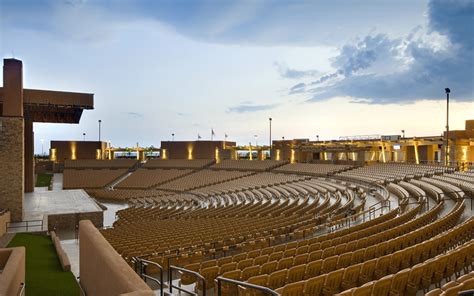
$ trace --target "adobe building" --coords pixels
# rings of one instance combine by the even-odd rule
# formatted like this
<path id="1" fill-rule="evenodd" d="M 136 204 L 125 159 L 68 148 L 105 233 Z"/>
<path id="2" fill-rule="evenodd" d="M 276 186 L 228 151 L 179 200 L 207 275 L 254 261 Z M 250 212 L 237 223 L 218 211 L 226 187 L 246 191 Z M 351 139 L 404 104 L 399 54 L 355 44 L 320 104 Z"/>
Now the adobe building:
<path id="1" fill-rule="evenodd" d="M 62 163 L 66 160 L 89 159 L 105 159 L 105 153 L 107 149 L 107 143 L 102 141 L 50 141 L 50 160 L 56 162 Z"/>
<path id="2" fill-rule="evenodd" d="M 11 220 L 18 221 L 23 219 L 23 208 L 24 192 L 33 192 L 35 183 L 34 172 L 34 139 L 33 122 L 63 123 L 79 123 L 83 110 L 93 109 L 93 94 L 31 89 L 23 89 L 23 66 L 22 61 L 15 59 L 4 59 L 3 74 L 3 86 L 0 91 L 0 208 L 11 210 Z"/>
<path id="3" fill-rule="evenodd" d="M 231 154 L 230 149 L 236 146 L 236 142 L 222 141 L 162 141 L 160 154 L 162 159 L 187 159 L 191 160 L 196 159 L 216 159 L 216 161 L 223 159 L 231 159 Z"/>
<path id="4" fill-rule="evenodd" d="M 322 141 L 310 141 L 306 139 L 284 140 L 273 141 L 273 151 L 272 158 L 276 160 L 286 160 L 292 162 L 331 162 L 335 163 L 356 162 L 361 164 L 375 162 L 392 162 L 427 163 L 445 163 L 445 136 L 433 136 L 404 138 L 399 135 L 391 136 L 365 137 L 350 137 L 338 140 Z M 449 147 L 448 160 L 451 165 L 456 165 L 461 167 L 474 162 L 474 120 L 466 120 L 466 130 L 455 130 L 449 132 Z"/>

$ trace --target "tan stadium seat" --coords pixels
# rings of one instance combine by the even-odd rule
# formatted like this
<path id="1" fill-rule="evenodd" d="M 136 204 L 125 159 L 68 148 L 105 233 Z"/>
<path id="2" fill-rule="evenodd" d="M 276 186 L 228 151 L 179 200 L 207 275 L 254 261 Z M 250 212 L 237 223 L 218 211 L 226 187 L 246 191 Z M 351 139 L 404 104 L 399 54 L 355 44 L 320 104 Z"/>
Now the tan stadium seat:
<path id="1" fill-rule="evenodd" d="M 289 283 L 292 283 L 304 280 L 306 268 L 305 264 L 303 264 L 301 265 L 294 266 L 288 269 L 288 273 L 287 280 Z"/>
<path id="2" fill-rule="evenodd" d="M 372 281 L 365 284 L 360 287 L 354 289 L 352 295 L 355 296 L 369 296 L 376 295 L 372 293 L 374 285 L 374 282 Z"/>
<path id="3" fill-rule="evenodd" d="M 309 279 L 317 276 L 321 274 L 321 269 L 323 261 L 321 260 L 316 260 L 318 261 L 314 261 L 307 264 L 306 267 L 305 275 L 306 279 Z"/>
<path id="4" fill-rule="evenodd" d="M 278 265 L 278 262 L 276 261 L 271 261 L 266 263 L 261 266 L 261 274 L 270 274 L 276 270 Z"/>
<path id="5" fill-rule="evenodd" d="M 305 281 L 300 281 L 292 283 L 291 283 L 281 288 L 276 289 L 275 291 L 281 295 L 279 296 L 299 296 L 303 295 L 303 293 L 305 285 Z"/>
<path id="6" fill-rule="evenodd" d="M 359 283 L 360 285 L 364 284 L 373 280 L 376 266 L 376 259 L 372 259 L 372 260 L 367 261 L 362 264 L 359 279 Z"/>
<path id="7" fill-rule="evenodd" d="M 253 265 L 253 262 L 254 260 L 250 258 L 251 259 L 246 259 L 242 260 L 239 262 L 238 263 L 237 268 L 241 270 L 245 269 L 245 268 Z"/>
<path id="8" fill-rule="evenodd" d="M 321 268 L 321 272 L 323 273 L 327 273 L 336 269 L 338 257 L 339 256 L 335 255 L 334 256 L 323 259 L 323 263 Z"/>
<path id="9" fill-rule="evenodd" d="M 337 268 L 343 268 L 347 267 L 351 264 L 351 260 L 352 254 L 349 252 L 339 255 L 339 256 L 337 264 Z"/>
<path id="10" fill-rule="evenodd" d="M 249 266 L 251 267 L 246 267 L 246 268 L 242 270 L 241 279 L 244 281 L 248 280 L 251 277 L 256 276 L 260 274 L 260 266 Z"/>
<path id="11" fill-rule="evenodd" d="M 386 296 L 390 295 L 391 287 L 393 276 L 394 275 L 388 275 L 374 282 L 374 284 L 372 292 L 374 295 Z"/>
<path id="12" fill-rule="evenodd" d="M 346 290 L 357 286 L 360 272 L 362 264 L 357 264 L 348 267 L 344 269 L 344 272 L 343 277 L 341 283 L 341 289 Z"/>
<path id="13" fill-rule="evenodd" d="M 238 293 L 238 286 L 234 284 L 223 282 L 221 284 L 221 291 L 223 296 L 226 295 L 230 296 L 237 295 Z M 233 270 L 235 271 L 230 271 L 222 274 L 222 277 L 236 280 L 240 280 L 241 278 L 241 271 L 239 270 Z"/>
<path id="14" fill-rule="evenodd" d="M 287 278 L 288 270 L 286 269 L 282 269 L 284 270 L 279 270 L 272 273 L 268 276 L 268 287 L 270 287 L 271 289 L 275 289 L 284 286 L 285 283 Z"/>
<path id="15" fill-rule="evenodd" d="M 304 264 L 308 263 L 308 254 L 306 253 L 307 254 L 302 254 L 295 256 L 294 261 L 294 265 L 297 265 Z"/>
<path id="16" fill-rule="evenodd" d="M 304 296 L 310 296 L 321 295 L 323 290 L 326 275 L 319 275 L 321 276 L 314 277 L 305 281 L 304 292 Z"/>
<path id="17" fill-rule="evenodd" d="M 422 279 L 424 270 L 424 265 L 425 264 L 421 263 L 416 265 L 410 270 L 409 278 L 408 278 L 406 295 L 416 295 L 417 292 L 421 286 Z"/>
<path id="18" fill-rule="evenodd" d="M 439 288 L 435 288 L 437 289 L 432 290 L 425 294 L 425 296 L 435 296 L 442 295 L 443 292 L 444 291 Z"/>
<path id="19" fill-rule="evenodd" d="M 332 295 L 338 292 L 339 292 L 341 285 L 344 272 L 344 269 L 340 269 L 335 271 L 329 272 L 326 276 L 326 277 L 323 289 L 323 294 L 326 295 Z"/>
<path id="20" fill-rule="evenodd" d="M 181 276 L 181 284 L 185 285 L 189 285 L 194 283 L 196 282 L 196 278 L 193 276 L 186 273 L 183 273 Z M 189 270 L 199 272 L 200 264 L 201 263 L 196 263 L 192 264 L 189 264 L 184 266 L 184 268 Z"/>
<path id="21" fill-rule="evenodd" d="M 390 294 L 394 296 L 399 295 L 405 295 L 406 287 L 408 282 L 410 271 L 409 267 L 399 272 L 393 276 L 391 287 Z"/>
<path id="22" fill-rule="evenodd" d="M 313 251 L 309 254 L 308 261 L 309 262 L 317 260 L 322 259 L 322 252 L 324 251 L 320 250 L 317 250 Z"/>
<path id="23" fill-rule="evenodd" d="M 278 261 L 278 264 L 277 269 L 285 269 L 289 268 L 293 265 L 293 261 L 294 261 L 293 257 L 288 257 L 290 258 L 284 258 Z"/>
<path id="24" fill-rule="evenodd" d="M 238 269 L 237 264 L 236 262 L 230 262 L 232 263 L 227 263 L 220 266 L 219 270 L 219 274 L 224 274 L 224 273 Z"/>

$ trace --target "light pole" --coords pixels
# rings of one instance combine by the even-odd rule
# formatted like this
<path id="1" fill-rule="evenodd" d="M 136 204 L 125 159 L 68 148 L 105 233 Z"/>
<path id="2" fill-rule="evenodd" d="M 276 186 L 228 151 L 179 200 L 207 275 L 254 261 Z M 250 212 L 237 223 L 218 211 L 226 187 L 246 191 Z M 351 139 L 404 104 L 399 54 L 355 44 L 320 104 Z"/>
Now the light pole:
<path id="1" fill-rule="evenodd" d="M 85 139 L 86 133 L 83 133 L 83 141 L 85 141 Z"/>
<path id="2" fill-rule="evenodd" d="M 402 137 L 404 140 L 405 138 L 405 130 L 403 130 L 405 129 L 401 130 L 403 136 Z"/>
<path id="3" fill-rule="evenodd" d="M 172 135 L 172 141 L 174 141 L 174 138 L 175 134 L 174 133 L 170 134 Z"/>
<path id="4" fill-rule="evenodd" d="M 446 137 L 445 156 L 445 165 L 448 166 L 449 158 L 449 102 L 450 90 L 449 88 L 445 88 L 446 98 L 447 102 L 446 117 Z"/>
<path id="5" fill-rule="evenodd" d="M 99 118 L 98 122 L 99 126 L 99 143 L 101 140 L 101 122 L 102 122 Z"/>
<path id="6" fill-rule="evenodd" d="M 256 145 L 254 146 L 258 147 L 258 135 L 254 135 Z"/>
<path id="7" fill-rule="evenodd" d="M 319 135 L 316 135 L 317 140 L 319 143 Z"/>
<path id="8" fill-rule="evenodd" d="M 44 139 L 41 139 L 42 154 L 43 157 L 44 155 Z"/>
<path id="9" fill-rule="evenodd" d="M 269 142 L 270 152 L 269 150 L 270 161 L 272 158 L 272 119 L 270 116 L 269 121 L 269 141 L 270 143 Z"/>

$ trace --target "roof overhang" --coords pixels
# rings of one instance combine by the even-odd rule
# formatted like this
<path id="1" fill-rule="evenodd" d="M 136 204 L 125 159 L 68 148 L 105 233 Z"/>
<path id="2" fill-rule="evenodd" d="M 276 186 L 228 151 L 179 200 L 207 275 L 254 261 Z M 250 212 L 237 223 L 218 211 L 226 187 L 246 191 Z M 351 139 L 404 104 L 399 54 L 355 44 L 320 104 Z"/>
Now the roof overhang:
<path id="1" fill-rule="evenodd" d="M 93 94 L 72 92 L 44 90 L 30 89 L 24 89 L 23 92 L 24 115 L 25 119 L 35 122 L 66 123 L 79 123 L 83 110 L 88 110 L 93 109 Z M 0 107 L 3 108 L 3 88 L 0 86 Z"/>

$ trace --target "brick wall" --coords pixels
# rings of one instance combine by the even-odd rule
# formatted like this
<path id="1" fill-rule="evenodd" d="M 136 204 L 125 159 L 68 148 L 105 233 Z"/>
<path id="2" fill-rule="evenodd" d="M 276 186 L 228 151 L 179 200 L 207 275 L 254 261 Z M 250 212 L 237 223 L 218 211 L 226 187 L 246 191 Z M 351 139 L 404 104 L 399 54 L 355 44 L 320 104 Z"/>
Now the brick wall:
<path id="1" fill-rule="evenodd" d="M 22 220 L 23 216 L 24 168 L 24 123 L 23 118 L 15 117 L 0 117 L 0 208 L 10 209 L 12 221 Z"/>

